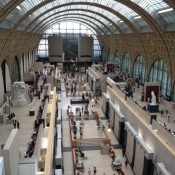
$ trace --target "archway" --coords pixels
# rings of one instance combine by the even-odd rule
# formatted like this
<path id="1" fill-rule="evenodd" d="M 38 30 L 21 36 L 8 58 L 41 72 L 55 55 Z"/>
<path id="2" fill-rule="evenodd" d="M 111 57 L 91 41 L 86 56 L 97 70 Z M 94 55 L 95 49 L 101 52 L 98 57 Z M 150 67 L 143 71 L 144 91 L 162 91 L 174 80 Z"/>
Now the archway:
<path id="1" fill-rule="evenodd" d="M 142 84 L 143 83 L 146 81 L 147 74 L 146 67 L 146 63 L 144 58 L 140 55 L 136 58 L 133 69 L 133 78 L 139 78 L 139 80 Z"/>
<path id="2" fill-rule="evenodd" d="M 166 96 L 170 97 L 171 91 L 171 76 L 168 70 L 166 63 L 161 59 L 160 59 L 156 61 L 155 61 L 152 66 L 150 71 L 149 80 L 149 81 L 154 82 L 159 81 L 160 83 L 161 94 L 160 95 L 162 96 Z"/>
<path id="3" fill-rule="evenodd" d="M 118 51 L 116 51 L 114 58 L 115 69 L 120 71 L 121 69 L 121 57 Z"/>
<path id="4" fill-rule="evenodd" d="M 128 73 L 130 76 L 131 74 L 131 59 L 129 53 L 125 53 L 122 64 L 122 71 Z"/>

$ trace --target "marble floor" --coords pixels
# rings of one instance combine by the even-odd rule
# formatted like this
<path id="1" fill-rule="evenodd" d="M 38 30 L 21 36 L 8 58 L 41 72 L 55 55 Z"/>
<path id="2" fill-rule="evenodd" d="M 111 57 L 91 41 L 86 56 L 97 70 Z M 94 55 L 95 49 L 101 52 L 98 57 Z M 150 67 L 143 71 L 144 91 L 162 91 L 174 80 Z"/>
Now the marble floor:
<path id="1" fill-rule="evenodd" d="M 70 93 L 68 98 L 66 95 L 65 84 L 62 78 L 61 85 L 61 102 L 62 118 L 63 140 L 63 173 L 66 175 L 73 175 L 74 167 L 73 168 L 72 150 L 71 143 L 70 139 L 69 124 L 67 113 L 67 106 L 70 105 Z M 20 157 L 23 158 L 28 145 L 30 141 L 33 130 L 34 121 L 36 117 L 38 108 L 40 104 L 40 100 L 36 97 L 34 98 L 35 108 L 35 116 L 29 116 L 29 109 L 28 105 L 19 107 L 15 107 L 11 106 L 10 112 L 14 112 L 17 118 L 20 122 L 20 130 L 19 128 L 20 136 Z M 111 158 L 106 154 L 101 154 L 99 146 L 93 145 L 86 145 L 81 147 L 83 151 L 88 158 L 87 160 L 83 160 L 85 167 L 85 171 L 83 174 L 87 175 L 87 169 L 96 166 L 97 170 L 97 175 L 103 175 L 104 171 L 109 175 L 117 174 L 117 172 L 113 171 L 111 167 Z M 89 139 L 98 138 L 98 132 L 96 123 L 93 117 L 88 119 L 89 120 L 84 120 L 85 124 L 84 130 L 83 137 Z M 111 140 L 111 144 L 114 146 L 116 154 L 120 155 L 123 166 L 124 172 L 125 170 L 126 175 L 133 175 L 133 173 L 129 166 L 125 167 L 124 165 L 125 159 L 122 155 L 121 148 L 113 133 L 114 132 L 109 132 L 109 136 Z M 169 123 L 165 117 L 161 118 L 160 113 L 157 113 L 158 117 L 158 120 L 166 123 L 168 128 L 170 128 L 175 131 L 175 127 L 174 123 L 175 117 L 175 109 L 171 108 L 165 104 L 160 103 L 160 109 L 168 109 L 171 115 L 171 120 Z M 4 122 L 0 126 L 0 145 L 4 145 L 10 133 L 13 128 L 13 124 L 7 124 L 4 118 Z M 136 88 L 136 92 L 134 94 L 134 100 L 137 100 L 141 106 L 146 105 L 146 103 L 139 100 L 142 89 L 140 86 L 140 88 Z M 106 120 L 104 114 L 101 109 L 101 97 L 98 105 L 96 105 L 95 110 L 97 110 L 101 118 L 106 126 Z M 72 105 L 72 111 L 75 112 L 75 107 L 82 107 L 82 105 Z M 89 107 L 89 111 L 93 110 L 92 109 L 92 101 L 90 101 Z M 0 147 L 0 157 L 2 154 L 2 150 Z M 90 90 L 87 83 L 87 90 Z M 79 119 L 77 117 L 77 123 L 79 123 Z M 94 111 L 94 106 L 93 109 Z M 78 135 L 79 137 L 79 132 Z"/>
<path id="2" fill-rule="evenodd" d="M 83 130 L 83 140 L 90 139 L 91 139 L 92 145 L 81 145 L 81 148 L 83 152 L 87 158 L 87 160 L 81 160 L 84 164 L 85 169 L 83 174 L 87 175 L 88 173 L 88 168 L 93 169 L 94 165 L 97 169 L 97 175 L 103 175 L 104 172 L 106 172 L 106 175 L 110 175 L 119 174 L 116 172 L 117 171 L 112 169 L 111 164 L 112 159 L 110 158 L 108 154 L 101 154 L 101 148 L 99 145 L 95 145 L 95 143 L 93 143 L 93 139 L 97 140 L 101 138 L 104 138 L 104 134 L 103 136 L 99 136 L 95 118 L 91 117 L 88 118 L 84 116 L 82 114 L 82 118 L 84 117 L 84 122 L 85 124 Z M 80 104 L 75 105 L 71 105 L 70 103 L 70 99 L 73 98 L 77 98 L 75 97 L 70 97 L 70 93 L 67 98 L 66 94 L 65 96 L 65 87 L 63 79 L 61 82 L 62 93 L 61 91 L 62 98 L 61 96 L 62 121 L 63 135 L 63 150 L 64 170 L 64 174 L 67 175 L 72 175 L 74 170 L 72 158 L 72 149 L 70 139 L 69 124 L 67 112 L 67 107 L 70 106 L 72 110 L 73 113 L 76 114 L 75 110 L 77 107 L 81 109 L 81 108 L 85 106 Z M 122 155 L 122 150 L 120 145 L 119 145 L 113 132 L 108 132 L 109 137 L 111 141 L 111 143 L 115 149 L 115 151 L 116 155 L 120 155 L 121 161 L 123 165 L 123 169 L 126 175 L 133 175 L 133 173 L 129 165 L 126 168 L 124 163 L 126 159 Z M 104 114 L 101 109 L 101 102 L 102 98 L 100 98 L 99 103 L 94 107 L 91 106 L 95 104 L 94 103 L 91 99 L 88 107 L 91 116 L 91 111 L 94 110 L 98 111 L 100 117 L 103 123 L 106 127 L 107 129 L 107 121 Z M 75 124 L 79 127 L 80 118 L 76 116 L 75 120 L 77 124 Z M 86 87 L 88 91 L 91 91 L 87 83 Z M 80 135 L 78 131 L 77 135 L 77 139 L 79 139 Z M 82 94 L 82 91 L 79 91 L 79 94 Z"/>

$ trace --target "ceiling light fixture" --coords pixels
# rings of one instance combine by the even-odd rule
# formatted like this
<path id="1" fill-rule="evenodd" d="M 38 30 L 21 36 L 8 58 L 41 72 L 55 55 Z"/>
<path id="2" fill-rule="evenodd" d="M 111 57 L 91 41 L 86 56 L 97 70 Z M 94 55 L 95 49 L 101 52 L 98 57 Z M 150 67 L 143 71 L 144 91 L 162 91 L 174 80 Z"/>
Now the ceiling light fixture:
<path id="1" fill-rule="evenodd" d="M 159 15 L 161 13 L 170 12 L 168 11 L 173 11 L 173 8 L 169 8 L 167 9 L 166 9 L 158 11 Z"/>
<path id="2" fill-rule="evenodd" d="M 17 9 L 20 10 L 21 10 L 21 7 L 20 6 L 16 6 Z"/>
<path id="3" fill-rule="evenodd" d="M 134 17 L 134 19 L 140 19 L 141 17 L 142 16 L 138 16 Z"/>

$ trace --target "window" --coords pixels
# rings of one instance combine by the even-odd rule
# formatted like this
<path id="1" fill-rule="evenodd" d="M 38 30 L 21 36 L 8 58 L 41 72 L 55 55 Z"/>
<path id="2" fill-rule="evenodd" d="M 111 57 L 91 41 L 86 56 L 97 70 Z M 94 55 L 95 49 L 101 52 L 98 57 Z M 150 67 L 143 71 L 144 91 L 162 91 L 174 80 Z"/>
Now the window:
<path id="1" fill-rule="evenodd" d="M 91 30 L 87 27 L 79 23 L 73 22 L 62 22 L 64 23 L 60 23 L 56 24 L 53 26 L 48 30 L 46 32 L 40 41 L 38 48 L 38 57 L 42 58 L 43 57 L 48 57 L 48 36 L 51 35 L 55 34 L 60 35 L 63 37 L 64 41 L 63 40 L 64 45 L 63 47 L 65 50 L 68 43 L 71 43 L 74 47 L 73 52 L 78 55 L 78 39 L 79 35 L 92 36 L 93 36 L 94 40 L 93 44 L 93 53 L 94 61 L 95 61 L 100 58 L 101 52 L 101 48 L 99 44 L 99 42 L 96 37 L 95 32 Z"/>
<path id="2" fill-rule="evenodd" d="M 146 79 L 146 73 L 147 75 L 146 70 L 146 66 L 145 61 L 142 56 L 138 56 L 134 65 L 133 76 L 133 78 L 138 78 L 138 73 L 140 75 L 140 79 L 141 83 L 144 83 Z"/>
<path id="3" fill-rule="evenodd" d="M 130 57 L 128 53 L 127 53 L 124 55 L 122 67 L 122 71 L 128 73 L 130 76 L 131 74 L 131 61 Z"/>
<path id="4" fill-rule="evenodd" d="M 170 84 L 171 79 L 170 74 L 167 68 L 166 63 L 162 60 L 157 60 L 153 65 L 151 69 L 150 75 L 149 77 L 149 81 L 155 82 L 158 81 L 160 82 L 161 94 L 159 95 L 166 96 L 166 95 L 170 96 L 171 88 L 171 82 Z"/>

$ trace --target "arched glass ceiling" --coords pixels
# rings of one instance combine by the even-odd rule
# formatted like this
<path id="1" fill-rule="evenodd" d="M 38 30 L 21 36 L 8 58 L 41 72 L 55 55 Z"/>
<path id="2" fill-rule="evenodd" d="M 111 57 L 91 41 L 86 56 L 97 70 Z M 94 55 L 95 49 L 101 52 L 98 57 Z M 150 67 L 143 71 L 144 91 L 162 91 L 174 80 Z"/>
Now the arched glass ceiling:
<path id="1" fill-rule="evenodd" d="M 50 15 L 48 15 L 47 11 L 46 13 L 39 16 L 40 17 L 38 21 L 37 18 L 34 20 L 34 24 L 31 25 L 26 28 L 30 28 L 26 30 L 29 32 L 36 26 L 36 22 L 46 20 L 47 17 L 48 19 L 48 16 L 55 16 L 55 17 L 59 15 L 74 13 L 80 13 L 82 15 L 89 15 L 94 18 L 101 21 L 103 23 L 107 25 L 110 23 L 112 24 L 116 24 L 112 21 L 117 19 L 116 18 L 116 16 L 112 14 L 111 17 L 113 20 L 106 17 L 110 15 L 109 12 L 105 11 L 103 13 L 103 10 L 99 8 L 96 10 L 98 10 L 95 14 L 92 10 L 88 10 L 93 8 L 93 6 L 90 7 L 92 8 L 87 8 L 87 6 L 82 5 L 84 6 L 79 6 L 76 8 L 77 6 L 70 6 L 68 9 L 68 5 L 66 9 L 61 7 L 59 10 L 59 12 L 55 13 L 54 10 L 50 12 Z M 117 31 L 116 26 L 117 25 L 112 25 L 112 30 L 110 25 L 110 29 L 116 33 L 121 33 Z M 21 24 L 25 26 L 27 26 L 28 25 L 28 21 L 26 20 Z M 117 18 L 118 21 L 120 19 L 118 18 Z M 129 27 L 127 27 L 128 29 L 129 31 Z M 75 11 L 75 12 L 73 11 L 74 9 Z M 123 30 L 122 27 L 121 30 Z M 39 24 L 38 22 L 37 25 Z M 19 28 L 18 29 L 19 31 Z"/>
<path id="2" fill-rule="evenodd" d="M 3 0 L 5 1 L 0 1 L 0 7 L 2 8 L 9 2 L 11 1 L 9 0 Z"/>
<path id="3" fill-rule="evenodd" d="M 138 15 L 137 13 L 128 7 L 124 5 L 113 0 L 108 0 L 104 1 L 100 0 L 74 0 L 73 3 L 77 2 L 81 3 L 84 2 L 92 3 L 93 9 L 95 13 L 98 9 L 99 8 L 95 7 L 96 3 L 104 6 L 103 8 L 107 7 L 110 8 L 111 8 L 111 14 L 115 12 L 113 11 L 117 11 L 128 19 L 130 19 Z M 33 7 L 36 7 L 37 5 L 37 4 L 41 3 L 41 0 L 36 0 L 32 1 L 26 0 L 19 5 L 20 9 L 16 8 L 8 15 L 6 19 L 12 23 L 9 25 L 13 26 L 20 18 L 23 15 Z M 72 2 L 72 0 L 67 0 L 66 2 L 62 0 L 63 1 L 57 1 L 59 0 L 48 3 L 35 11 L 33 14 L 34 17 L 36 17 L 47 10 L 56 6 L 60 5 L 65 4 L 65 5 Z M 110 17 L 112 16 L 110 15 L 106 16 L 113 19 L 114 17 Z M 30 17 L 29 15 L 27 20 L 30 21 L 31 15 Z M 53 11 L 55 12 L 54 13 L 58 11 L 58 9 L 57 9 Z M 26 26 L 22 25 L 22 29 Z M 87 8 L 91 7 L 87 5 Z M 67 8 L 66 6 L 62 8 Z M 70 5 L 67 7 L 70 8 Z M 50 15 L 50 13 L 47 14 Z M 120 19 L 117 20 L 120 21 Z M 103 10 L 105 11 L 104 8 Z M 21 16 L 19 15 L 22 14 Z M 110 14 L 109 12 L 108 14 Z M 115 15 L 115 19 L 116 17 Z M 144 24 L 146 24 L 145 22 Z"/>
<path id="4" fill-rule="evenodd" d="M 31 14 L 24 17 L 25 22 L 20 26 L 20 30 L 23 30 L 29 22 L 31 22 L 39 15 L 52 8 L 56 7 L 56 6 L 65 4 L 66 6 L 62 8 L 69 9 L 71 4 L 75 4 L 79 8 L 78 2 L 82 5 L 84 3 L 92 3 L 93 9 L 94 12 L 98 10 L 97 4 L 102 5 L 101 11 L 106 11 L 104 7 L 111 8 L 111 13 L 108 17 L 112 19 L 116 23 L 120 26 L 120 18 L 117 23 L 116 19 L 117 17 L 115 15 L 115 21 L 111 14 L 117 12 L 124 16 L 127 19 L 132 22 L 137 29 L 141 32 L 143 28 L 150 28 L 147 23 L 144 19 L 149 20 L 150 17 L 146 18 L 146 12 L 155 19 L 160 26 L 167 28 L 167 25 L 170 24 L 175 23 L 175 11 L 171 10 L 162 12 L 160 11 L 170 9 L 170 7 L 167 3 L 162 0 L 130 0 L 130 2 L 125 0 L 69 0 L 55 0 L 50 2 L 50 0 L 46 1 L 47 0 L 23 0 L 25 1 L 19 0 L 4 0 L 0 3 L 0 7 L 1 17 L 6 16 L 5 20 L 1 20 L 0 27 L 8 28 L 12 28 L 18 21 L 21 17 L 29 12 Z M 48 16 L 59 11 L 59 8 L 47 13 Z M 7 8 L 6 12 L 7 16 L 3 14 L 3 9 Z M 143 9 L 143 13 L 137 10 L 137 7 Z M 144 18 L 140 17 L 139 12 L 143 14 L 144 12 Z M 131 3 L 135 3 L 136 7 L 133 7 Z M 36 11 L 32 10 L 34 11 L 28 12 L 32 9 L 36 9 Z M 11 7 L 12 5 L 15 6 L 15 3 L 17 8 Z M 91 8 L 88 4 L 87 4 L 87 8 Z M 22 19 L 18 25 L 18 27 L 22 21 L 23 23 Z M 131 5 L 133 9 L 129 8 Z M 150 25 L 152 25 L 150 21 Z M 139 13 L 134 12 L 136 11 Z M 37 22 L 34 23 L 37 24 Z M 39 22 L 40 18 L 38 21 Z"/>
<path id="5" fill-rule="evenodd" d="M 143 0 L 145 1 L 141 0 L 130 0 L 141 7 L 145 10 L 154 18 L 155 18 L 160 25 L 163 26 L 167 24 L 174 23 L 175 21 L 175 11 L 173 11 L 173 10 L 167 3 L 162 0 Z M 168 10 L 166 11 L 161 11 L 163 10 Z"/>
<path id="6" fill-rule="evenodd" d="M 104 28 L 104 25 L 95 19 L 93 18 L 90 17 L 92 16 L 84 16 L 86 15 L 82 16 L 81 14 L 74 13 L 76 14 L 72 13 L 74 14 L 60 15 L 59 16 L 55 18 L 56 17 L 51 17 L 53 18 L 49 17 L 46 21 L 45 19 L 40 25 L 44 25 L 43 26 L 47 25 L 47 23 L 49 23 L 54 20 L 61 18 L 65 17 L 63 18 L 65 18 L 69 17 L 77 19 L 84 19 L 85 21 L 89 21 L 90 23 L 95 24 L 98 26 L 101 26 L 98 28 L 102 28 L 100 29 Z M 38 27 L 33 29 L 35 30 L 32 32 L 37 32 L 38 29 L 39 31 L 40 27 L 41 26 L 36 26 Z M 110 29 L 108 29 L 108 32 L 110 32 Z"/>
<path id="7" fill-rule="evenodd" d="M 101 16 L 98 15 L 98 19 L 96 15 L 97 14 L 91 13 L 93 12 L 89 12 L 87 11 L 86 13 L 85 9 L 83 10 L 82 8 L 82 11 L 78 10 L 72 11 L 69 10 L 65 11 L 59 13 L 48 17 L 47 15 L 46 18 L 43 14 L 44 17 L 42 17 L 41 24 L 39 24 L 41 23 L 37 24 L 37 27 L 40 27 L 43 22 L 45 23 L 51 19 L 55 18 L 59 18 L 59 17 L 64 15 L 67 16 L 65 15 L 70 15 L 71 13 L 71 15 L 75 14 L 77 15 L 79 14 L 80 16 L 87 17 L 89 16 L 90 20 L 94 20 L 94 23 L 96 19 L 97 22 L 99 23 L 97 23 L 99 27 L 103 28 L 106 24 L 107 33 L 111 33 L 111 31 L 115 31 L 116 32 L 114 27 L 113 25 L 111 29 L 111 25 L 109 28 L 108 24 L 110 23 L 110 21 Z M 32 28 L 32 31 L 35 26 L 36 26 L 34 23 L 30 28 L 30 32 Z"/>
<path id="8" fill-rule="evenodd" d="M 84 14 L 91 15 L 95 18 L 101 21 L 107 25 L 111 22 L 108 21 L 104 18 L 102 16 L 105 16 L 105 17 L 110 19 L 114 23 L 118 23 L 118 25 L 120 28 L 120 29 L 125 31 L 127 28 L 128 32 L 130 30 L 126 23 L 125 28 L 122 28 L 122 25 L 119 25 L 121 20 L 115 15 L 109 11 L 107 11 L 101 8 L 92 6 L 82 5 L 72 5 L 68 6 L 60 7 L 59 10 L 57 9 L 50 11 L 50 12 L 40 16 L 41 17 L 37 20 L 38 22 L 41 21 L 46 18 L 50 15 L 56 14 L 55 15 L 55 17 L 58 12 L 64 11 L 65 15 L 66 13 L 68 14 L 73 12 L 71 11 L 75 9 L 75 10 L 77 14 L 77 9 L 78 9 L 82 10 L 81 14 L 83 15 Z M 30 21 L 29 22 L 28 17 L 22 24 L 23 26 L 27 26 L 28 25 Z M 33 16 L 37 16 L 38 12 L 39 11 L 37 11 L 33 13 Z M 91 14 L 87 11 L 92 11 Z M 100 15 L 99 17 L 99 12 L 102 15 L 101 17 Z M 67 12 L 64 10 L 69 10 L 69 12 Z M 37 24 L 33 24 L 33 28 L 35 25 Z M 29 29 L 28 31 L 30 31 Z M 93 12 L 95 13 L 92 13 Z M 111 29 L 111 26 L 110 27 Z M 114 32 L 114 29 L 113 30 Z"/>

